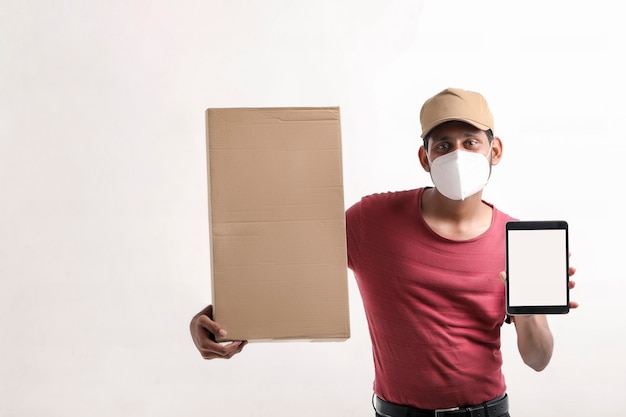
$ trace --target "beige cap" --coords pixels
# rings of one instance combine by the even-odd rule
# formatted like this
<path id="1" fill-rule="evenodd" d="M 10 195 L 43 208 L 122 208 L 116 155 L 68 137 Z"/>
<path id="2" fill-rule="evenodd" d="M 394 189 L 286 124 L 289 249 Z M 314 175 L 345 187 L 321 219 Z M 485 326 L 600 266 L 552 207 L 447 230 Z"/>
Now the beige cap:
<path id="1" fill-rule="evenodd" d="M 423 104 L 420 114 L 420 120 L 422 128 L 422 132 L 421 137 L 424 138 L 432 129 L 441 124 L 448 121 L 462 121 L 470 124 L 482 130 L 494 130 L 494 125 L 493 116 L 484 97 L 479 93 L 456 88 L 447 88 L 429 99 Z"/>

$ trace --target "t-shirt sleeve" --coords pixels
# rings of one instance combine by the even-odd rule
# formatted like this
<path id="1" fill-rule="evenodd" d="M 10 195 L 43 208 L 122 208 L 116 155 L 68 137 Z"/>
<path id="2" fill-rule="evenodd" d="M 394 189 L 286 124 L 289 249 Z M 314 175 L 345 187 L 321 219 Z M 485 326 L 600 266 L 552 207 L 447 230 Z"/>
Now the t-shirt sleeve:
<path id="1" fill-rule="evenodd" d="M 357 202 L 346 211 L 346 229 L 347 249 L 348 267 L 353 271 L 358 265 L 360 257 L 360 245 L 362 230 L 362 202 Z"/>

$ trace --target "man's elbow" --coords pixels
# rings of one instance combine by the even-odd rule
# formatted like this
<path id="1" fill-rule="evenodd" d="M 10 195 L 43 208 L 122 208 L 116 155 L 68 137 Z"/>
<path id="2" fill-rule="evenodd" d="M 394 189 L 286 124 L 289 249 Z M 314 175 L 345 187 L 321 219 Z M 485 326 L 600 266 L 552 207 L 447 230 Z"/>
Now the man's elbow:
<path id="1" fill-rule="evenodd" d="M 547 367 L 550 362 L 551 358 L 551 353 L 545 353 L 541 355 L 534 355 L 531 357 L 522 357 L 525 364 L 537 372 L 541 372 Z"/>

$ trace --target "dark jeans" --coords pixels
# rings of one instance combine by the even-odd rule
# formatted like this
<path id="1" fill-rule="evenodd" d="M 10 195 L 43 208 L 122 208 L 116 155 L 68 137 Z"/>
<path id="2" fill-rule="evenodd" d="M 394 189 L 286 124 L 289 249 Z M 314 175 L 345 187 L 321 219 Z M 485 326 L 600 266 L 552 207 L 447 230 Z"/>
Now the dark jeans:
<path id="1" fill-rule="evenodd" d="M 500 416 L 501 417 L 510 417 L 512 416 L 508 413 L 505 413 Z M 374 412 L 374 415 L 377 417 L 385 417 L 383 416 L 382 416 L 376 412 Z"/>

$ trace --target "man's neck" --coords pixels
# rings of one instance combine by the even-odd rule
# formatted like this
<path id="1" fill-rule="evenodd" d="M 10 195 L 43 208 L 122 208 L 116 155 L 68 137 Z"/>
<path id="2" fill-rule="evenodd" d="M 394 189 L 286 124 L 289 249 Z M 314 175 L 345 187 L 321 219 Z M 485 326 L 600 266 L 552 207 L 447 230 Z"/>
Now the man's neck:
<path id="1" fill-rule="evenodd" d="M 487 231 L 491 224 L 492 218 L 492 208 L 482 201 L 482 192 L 473 195 L 461 201 L 450 200 L 442 195 L 434 188 L 428 188 L 423 191 L 421 206 L 422 215 L 427 224 L 437 233 L 443 237 L 453 240 L 466 240 L 474 238 L 482 234 Z"/>

